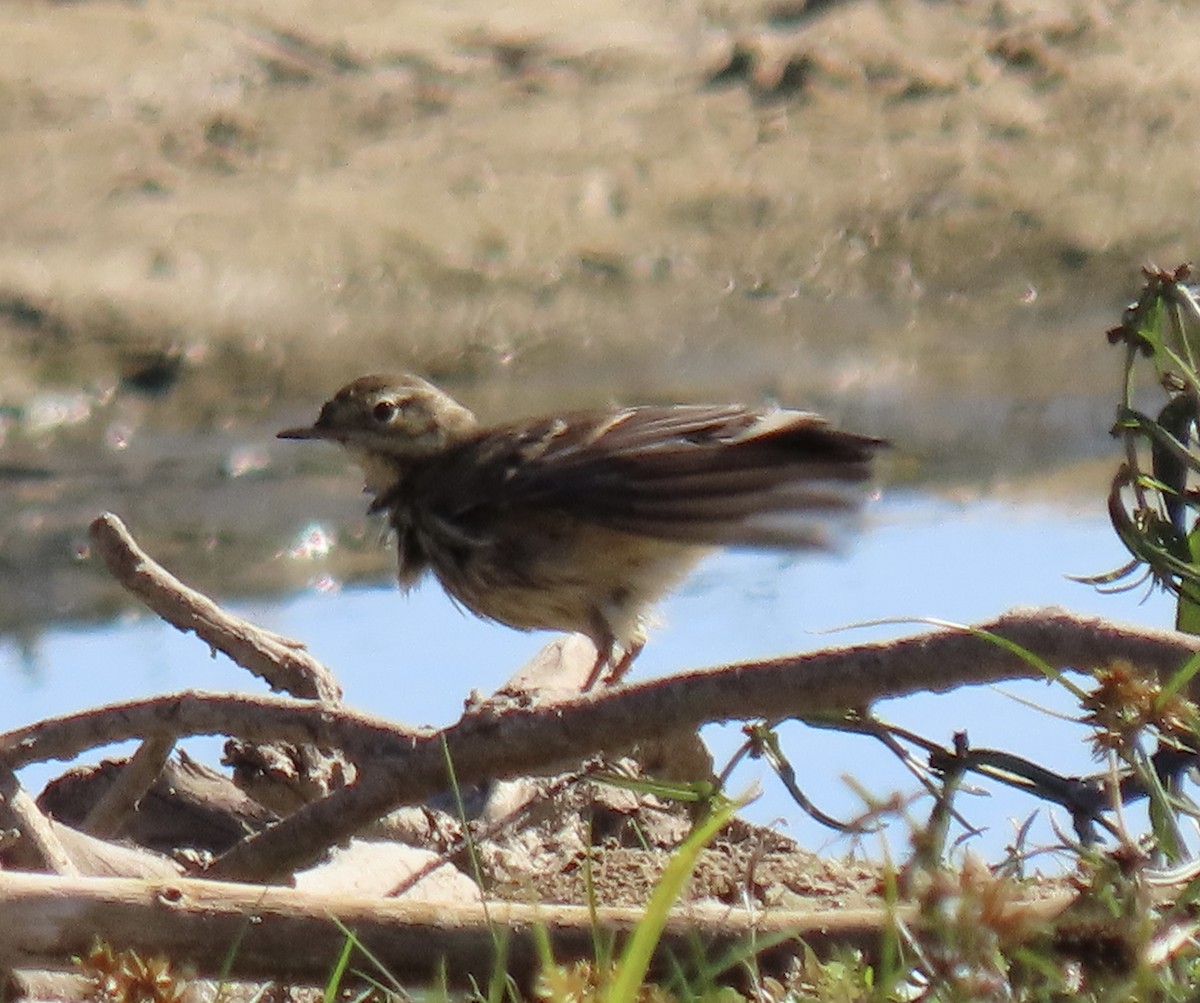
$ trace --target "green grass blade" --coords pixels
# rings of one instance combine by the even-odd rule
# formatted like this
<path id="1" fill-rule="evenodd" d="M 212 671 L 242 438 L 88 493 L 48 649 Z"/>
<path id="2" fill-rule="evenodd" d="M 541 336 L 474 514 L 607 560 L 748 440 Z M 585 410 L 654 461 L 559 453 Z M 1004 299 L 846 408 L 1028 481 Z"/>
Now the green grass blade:
<path id="1" fill-rule="evenodd" d="M 702 851 L 733 816 L 738 808 L 737 803 L 729 802 L 715 810 L 696 827 L 671 858 L 648 903 L 645 915 L 638 924 L 623 952 L 605 996 L 605 1003 L 635 1003 L 672 907 L 682 894 Z"/>

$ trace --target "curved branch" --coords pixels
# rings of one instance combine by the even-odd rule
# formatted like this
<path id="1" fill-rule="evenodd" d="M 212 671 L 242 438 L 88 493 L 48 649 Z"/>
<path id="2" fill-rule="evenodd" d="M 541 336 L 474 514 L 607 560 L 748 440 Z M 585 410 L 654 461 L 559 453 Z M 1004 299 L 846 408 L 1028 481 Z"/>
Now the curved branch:
<path id="1" fill-rule="evenodd" d="M 366 715 L 309 701 L 279 696 L 185 692 L 93 709 L 43 721 L 0 734 L 0 761 L 13 769 L 52 759 L 69 760 L 92 748 L 133 739 L 174 739 L 196 735 L 226 735 L 254 742 L 280 741 L 313 744 L 323 748 L 345 748 L 350 755 L 373 755 L 402 748 L 433 733 L 428 729 L 409 729 Z"/>
<path id="2" fill-rule="evenodd" d="M 944 630 L 897 640 L 714 668 L 553 702 L 488 701 L 442 732 L 401 728 L 372 717 L 313 702 L 282 698 L 182 694 L 96 710 L 0 734 L 0 757 L 13 768 L 44 758 L 69 758 L 90 747 L 123 739 L 219 733 L 253 741 L 281 740 L 341 749 L 363 768 L 361 779 L 233 848 L 212 866 L 211 875 L 246 880 L 276 879 L 316 860 L 324 850 L 401 804 L 418 802 L 447 787 L 444 741 L 461 784 L 521 775 L 600 752 L 622 750 L 642 740 L 719 721 L 811 715 L 923 691 L 944 691 L 960 685 L 1042 676 L 1037 670 L 1005 648 L 970 631 Z M 1054 667 L 1086 670 L 1120 661 L 1166 677 L 1200 649 L 1200 638 L 1172 632 L 1132 628 L 1052 609 L 1014 612 L 973 629 L 993 633 L 1030 651 Z"/>
<path id="3" fill-rule="evenodd" d="M 224 653 L 239 665 L 263 679 L 275 690 L 282 690 L 298 697 L 315 699 L 337 704 L 341 698 L 341 690 L 331 672 L 310 654 L 302 643 L 274 634 L 223 610 L 209 598 L 185 585 L 159 565 L 141 549 L 118 517 L 109 512 L 92 521 L 89 531 L 92 543 L 114 577 L 159 616 L 183 632 L 193 632 L 211 647 Z"/>
<path id="4" fill-rule="evenodd" d="M 918 637 L 693 672 L 533 708 L 484 704 L 441 733 L 413 738 L 406 750 L 378 750 L 381 757 L 369 759 L 360 780 L 231 849 L 211 867 L 210 875 L 245 880 L 279 878 L 317 859 L 324 849 L 401 804 L 421 800 L 446 787 L 445 756 L 451 757 L 459 784 L 523 774 L 543 766 L 605 750 L 621 750 L 643 738 L 692 729 L 706 723 L 760 717 L 808 716 L 820 711 L 866 705 L 878 699 L 1014 678 L 1041 678 L 1041 673 L 1006 649 L 969 631 L 943 631 Z M 1126 628 L 1057 610 L 1015 612 L 979 627 L 1030 650 L 1055 667 L 1089 669 L 1123 660 L 1165 677 L 1200 648 L 1200 638 L 1169 632 Z"/>

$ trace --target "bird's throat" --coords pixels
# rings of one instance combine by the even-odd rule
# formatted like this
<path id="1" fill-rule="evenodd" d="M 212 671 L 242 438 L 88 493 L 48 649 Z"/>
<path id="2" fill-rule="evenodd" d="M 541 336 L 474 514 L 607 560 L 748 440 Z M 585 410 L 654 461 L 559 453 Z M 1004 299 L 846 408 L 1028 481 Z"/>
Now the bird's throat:
<path id="1" fill-rule="evenodd" d="M 364 474 L 366 492 L 373 494 L 377 500 L 395 493 L 405 478 L 405 465 L 397 460 L 394 456 L 374 450 L 359 447 L 347 446 L 348 450 Z"/>

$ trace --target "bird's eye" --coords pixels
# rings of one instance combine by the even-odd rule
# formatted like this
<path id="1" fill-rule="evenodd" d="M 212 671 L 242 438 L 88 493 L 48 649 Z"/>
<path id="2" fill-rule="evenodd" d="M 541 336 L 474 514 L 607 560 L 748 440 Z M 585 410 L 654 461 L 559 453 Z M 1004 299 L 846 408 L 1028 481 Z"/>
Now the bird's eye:
<path id="1" fill-rule="evenodd" d="M 385 400 L 377 403 L 372 410 L 373 417 L 378 423 L 383 424 L 389 423 L 398 410 L 398 406 L 394 402 Z"/>

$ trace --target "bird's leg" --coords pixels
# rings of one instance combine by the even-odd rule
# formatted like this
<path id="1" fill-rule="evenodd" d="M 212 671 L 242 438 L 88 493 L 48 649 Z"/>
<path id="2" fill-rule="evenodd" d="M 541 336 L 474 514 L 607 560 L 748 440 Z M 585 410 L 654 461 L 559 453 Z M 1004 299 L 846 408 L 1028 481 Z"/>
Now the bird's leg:
<path id="1" fill-rule="evenodd" d="M 613 666 L 616 647 L 616 639 L 607 619 L 599 609 L 594 609 L 591 615 L 592 629 L 587 635 L 592 641 L 597 651 L 596 660 L 582 689 L 584 693 L 590 692 L 604 674 L 605 669 Z"/>
<path id="2" fill-rule="evenodd" d="M 605 685 L 612 686 L 620 683 L 645 645 L 645 638 L 640 638 L 630 643 L 627 648 L 623 648 L 621 658 L 613 664 L 610 656 L 609 661 L 611 666 L 605 681 Z"/>
<path id="3" fill-rule="evenodd" d="M 606 649 L 598 647 L 596 660 L 582 689 L 583 694 L 589 692 L 599 680 L 605 669 L 611 663 L 612 651 L 611 647 Z"/>
<path id="4" fill-rule="evenodd" d="M 582 691 L 589 692 L 603 676 L 605 686 L 617 685 L 622 680 L 645 645 L 646 639 L 644 627 L 639 621 L 631 637 L 618 642 L 609 618 L 599 609 L 594 609 L 592 615 L 593 630 L 589 635 L 597 649 L 597 658 Z M 619 646 L 621 651 L 620 659 L 615 656 Z"/>

